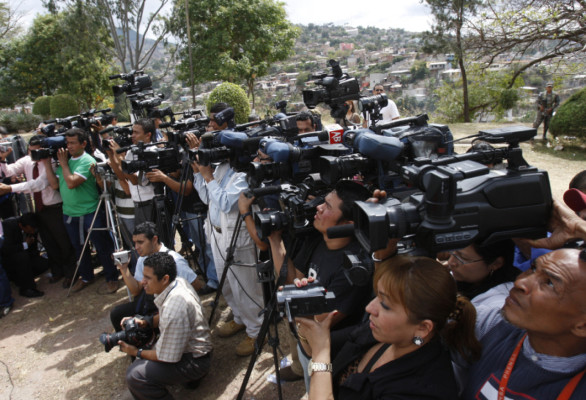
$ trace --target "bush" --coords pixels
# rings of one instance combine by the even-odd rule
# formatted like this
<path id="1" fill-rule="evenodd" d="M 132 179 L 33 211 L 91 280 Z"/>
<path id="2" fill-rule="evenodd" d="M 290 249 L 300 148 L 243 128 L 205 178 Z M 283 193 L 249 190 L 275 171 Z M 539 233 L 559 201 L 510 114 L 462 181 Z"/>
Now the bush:
<path id="1" fill-rule="evenodd" d="M 50 115 L 50 104 L 52 97 L 53 96 L 41 96 L 36 99 L 33 106 L 32 113 L 36 115 L 39 115 L 47 119 Z"/>
<path id="2" fill-rule="evenodd" d="M 586 87 L 571 96 L 570 98 L 559 106 L 551 121 L 549 129 L 554 136 L 567 135 L 586 139 Z"/>
<path id="3" fill-rule="evenodd" d="M 0 115 L 0 125 L 5 127 L 9 133 L 17 133 L 20 131 L 31 131 L 37 128 L 42 119 L 40 116 L 32 114 L 18 113 L 8 113 Z"/>
<path id="4" fill-rule="evenodd" d="M 62 118 L 70 116 L 79 114 L 79 108 L 75 99 L 71 96 L 67 94 L 60 94 L 52 97 L 50 105 L 50 115 L 54 118 Z"/>
<path id="5" fill-rule="evenodd" d="M 224 102 L 234 109 L 235 113 L 235 123 L 240 124 L 248 122 L 248 117 L 250 113 L 250 107 L 246 93 L 241 87 L 235 84 L 227 82 L 224 82 L 215 88 L 210 94 L 206 103 L 206 107 L 209 115 L 211 107 L 218 102 Z"/>

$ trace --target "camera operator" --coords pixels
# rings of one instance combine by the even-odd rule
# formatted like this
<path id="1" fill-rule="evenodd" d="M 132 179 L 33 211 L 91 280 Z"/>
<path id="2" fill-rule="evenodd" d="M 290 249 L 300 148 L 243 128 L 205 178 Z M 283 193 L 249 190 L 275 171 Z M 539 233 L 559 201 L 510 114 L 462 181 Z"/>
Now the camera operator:
<path id="1" fill-rule="evenodd" d="M 131 194 L 135 207 L 135 227 L 143 222 L 150 221 L 152 217 L 153 205 L 152 200 L 155 195 L 155 189 L 153 184 L 148 180 L 143 172 L 141 171 L 131 174 L 124 174 L 129 183 Z M 155 126 L 151 119 L 142 118 L 134 122 L 132 129 L 132 141 L 134 145 L 143 142 L 146 144 L 151 143 L 155 135 Z M 125 159 L 132 162 L 136 157 L 130 149 L 126 155 Z M 155 151 L 155 146 L 148 146 L 144 151 Z"/>
<path id="2" fill-rule="evenodd" d="M 388 98 L 388 105 L 380 110 L 382 117 L 381 122 L 390 122 L 388 121 L 399 119 L 400 117 L 397 107 L 394 101 Z M 384 88 L 382 84 L 376 84 L 373 89 L 373 95 L 380 95 L 385 94 Z"/>
<path id="3" fill-rule="evenodd" d="M 34 200 L 40 237 L 47 253 L 52 276 L 49 282 L 54 283 L 65 277 L 63 288 L 69 287 L 75 268 L 75 253 L 67 234 L 63 220 L 62 200 L 59 192 L 50 186 L 45 169 L 49 168 L 53 169 L 57 166 L 48 158 L 38 162 L 31 160 L 31 150 L 40 150 L 44 135 L 35 135 L 29 140 L 28 155 L 11 164 L 0 164 L 0 167 L 6 176 L 15 176 L 24 174 L 27 181 L 10 185 L 0 184 L 0 194 L 11 193 L 21 193 L 26 192 L 31 193 Z"/>
<path id="4" fill-rule="evenodd" d="M 317 124 L 314 118 L 317 118 L 313 114 L 307 111 L 303 111 L 296 115 L 296 123 L 298 131 L 298 134 L 313 132 L 317 131 Z"/>
<path id="5" fill-rule="evenodd" d="M 208 217 L 205 223 L 206 239 L 211 243 L 217 275 L 221 278 L 225 265 L 225 260 L 238 216 L 238 208 L 237 204 L 240 193 L 248 188 L 245 174 L 235 172 L 228 161 L 223 161 L 213 170 L 211 166 L 204 166 L 195 162 L 191 163 L 194 173 L 194 185 L 202 201 L 209 206 Z M 227 322 L 218 328 L 219 337 L 230 337 L 245 328 L 247 336 L 236 348 L 236 355 L 247 356 L 254 352 L 254 344 L 262 323 L 262 318 L 259 314 L 263 303 L 262 289 L 256 274 L 256 269 L 247 266 L 231 265 L 222 292 L 234 315 L 234 320 Z M 246 230 L 241 228 L 235 245 L 234 258 L 239 264 L 255 264 L 257 259 L 254 243 Z M 220 127 L 213 116 L 229 107 L 226 103 L 217 103 L 211 109 L 208 130 L 215 131 L 228 128 L 228 121 Z M 195 135 L 189 135 L 190 148 L 199 146 L 199 141 Z"/>
<path id="6" fill-rule="evenodd" d="M 172 256 L 175 261 L 177 269 L 177 274 L 195 287 L 196 275 L 191 269 L 185 259 L 175 251 L 167 249 L 163 243 L 159 242 L 155 224 L 151 222 L 145 222 L 135 227 L 133 234 L 133 239 L 135 250 L 139 256 L 134 273 L 133 275 L 128 267 L 129 263 L 117 264 L 123 279 L 134 300 L 130 303 L 119 305 L 112 309 L 110 316 L 112 324 L 116 331 L 120 331 L 122 318 L 132 316 L 136 314 L 147 315 L 152 315 L 156 310 L 153 302 L 153 298 L 144 292 L 141 283 L 143 276 L 144 262 L 147 257 L 156 253 L 166 253 Z"/>
<path id="7" fill-rule="evenodd" d="M 95 178 L 90 171 L 91 167 L 95 164 L 95 159 L 84 151 L 88 141 L 88 134 L 80 128 L 72 128 L 65 133 L 67 146 L 67 150 L 62 148 L 58 150 L 59 166 L 55 172 L 50 168 L 45 168 L 48 180 L 53 189 L 59 189 L 63 202 L 63 216 L 67 233 L 78 258 L 82 257 L 79 266 L 80 278 L 71 289 L 75 292 L 82 290 L 94 280 L 94 272 L 90 257 L 90 251 L 86 248 L 82 256 L 82 251 L 85 239 L 89 233 L 90 225 L 94 223 L 90 238 L 95 247 L 106 277 L 107 287 L 107 293 L 114 293 L 118 288 L 118 273 L 110 256 L 114 250 L 112 238 L 106 230 L 98 228 L 106 228 L 106 220 L 105 211 L 97 209 L 99 202 L 99 196 Z"/>
<path id="8" fill-rule="evenodd" d="M 45 294 L 38 290 L 35 281 L 35 277 L 45 271 L 48 267 L 46 259 L 40 256 L 36 241 L 37 225 L 35 216 L 31 213 L 27 213 L 21 216 L 8 218 L 1 222 L 4 239 L 3 245 L 1 250 L 3 266 L 9 278 L 16 283 L 19 288 L 19 295 L 26 297 L 39 297 Z"/>
<path id="9" fill-rule="evenodd" d="M 218 279 L 212 253 L 211 246 L 206 240 L 202 222 L 202 215 L 205 216 L 208 208 L 201 200 L 193 185 L 193 174 L 184 182 L 177 181 L 174 177 L 159 170 L 155 169 L 146 174 L 147 178 L 152 182 L 159 182 L 163 183 L 176 193 L 180 193 L 184 187 L 183 191 L 184 197 L 180 207 L 187 224 L 189 236 L 198 249 L 198 264 L 204 270 L 207 278 L 207 283 L 202 288 L 196 289 L 199 295 L 205 295 L 216 291 L 219 285 Z"/>
<path id="10" fill-rule="evenodd" d="M 177 276 L 177 269 L 172 256 L 164 253 L 156 253 L 144 259 L 144 276 L 141 283 L 147 294 L 156 296 L 155 303 L 159 311 L 159 321 L 154 321 L 153 325 L 161 330 L 154 349 L 147 350 L 139 349 L 122 341 L 119 342 L 121 351 L 137 358 L 127 369 L 126 380 L 129 390 L 135 399 L 152 399 L 173 398 L 165 386 L 176 384 L 189 384 L 197 382 L 209 372 L 210 367 L 212 347 L 209 328 L 204 316 L 201 303 L 193 288 L 182 278 Z M 137 324 L 142 327 L 146 326 L 146 321 L 137 319 Z"/>
<path id="11" fill-rule="evenodd" d="M 294 259 L 288 259 L 286 284 L 297 284 L 299 280 L 308 277 L 317 280 L 327 291 L 335 293 L 334 308 L 339 311 L 333 319 L 332 324 L 336 330 L 359 322 L 363 314 L 364 307 L 370 299 L 370 290 L 360 287 L 351 285 L 345 275 L 343 266 L 344 252 L 348 251 L 358 255 L 361 251 L 361 245 L 352 237 L 330 239 L 327 234 L 327 228 L 352 223 L 352 208 L 355 201 L 364 201 L 370 197 L 369 191 L 356 182 L 348 181 L 340 181 L 326 197 L 325 202 L 318 206 L 313 225 L 318 232 L 318 237 L 312 236 L 304 241 Z M 271 251 L 276 273 L 279 274 L 285 258 L 286 250 L 282 240 L 280 231 L 275 231 L 269 237 Z M 290 368 L 284 369 L 286 376 L 296 375 L 300 377 L 299 365 L 293 364 Z M 325 318 L 327 314 L 315 316 L 319 320 Z"/>

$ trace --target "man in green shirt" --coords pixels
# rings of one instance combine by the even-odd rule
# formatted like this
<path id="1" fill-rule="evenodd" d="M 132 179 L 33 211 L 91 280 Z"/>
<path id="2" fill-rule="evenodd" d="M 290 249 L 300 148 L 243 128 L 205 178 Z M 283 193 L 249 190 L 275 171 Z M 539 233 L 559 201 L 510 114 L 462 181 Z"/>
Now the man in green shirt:
<path id="1" fill-rule="evenodd" d="M 55 172 L 47 170 L 47 177 L 51 186 L 55 189 L 59 189 L 63 202 L 63 215 L 66 229 L 72 244 L 76 251 L 77 257 L 81 257 L 79 272 L 80 278 L 73 287 L 74 292 L 80 291 L 93 281 L 94 275 L 89 248 L 81 256 L 81 252 L 99 202 L 99 196 L 95 178 L 91 172 L 92 165 L 96 163 L 95 159 L 84 151 L 89 140 L 86 132 L 78 128 L 74 128 L 65 132 L 67 149 L 58 149 L 59 166 Z M 90 238 L 96 249 L 106 277 L 108 293 L 114 293 L 118 288 L 118 272 L 110 255 L 114 252 L 114 245 L 109 232 L 95 228 L 106 228 L 106 222 L 104 210 L 98 210 Z"/>

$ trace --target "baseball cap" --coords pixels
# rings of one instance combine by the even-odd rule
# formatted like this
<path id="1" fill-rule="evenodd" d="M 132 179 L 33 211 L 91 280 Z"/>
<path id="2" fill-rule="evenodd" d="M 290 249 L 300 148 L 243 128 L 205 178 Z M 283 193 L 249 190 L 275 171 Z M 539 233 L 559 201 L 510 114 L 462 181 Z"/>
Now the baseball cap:
<path id="1" fill-rule="evenodd" d="M 547 82 L 546 87 L 553 87 L 553 82 Z"/>
<path id="2" fill-rule="evenodd" d="M 578 213 L 586 208 L 586 194 L 577 189 L 573 188 L 575 189 L 570 189 L 565 192 L 563 197 L 564 201 L 574 212 Z"/>

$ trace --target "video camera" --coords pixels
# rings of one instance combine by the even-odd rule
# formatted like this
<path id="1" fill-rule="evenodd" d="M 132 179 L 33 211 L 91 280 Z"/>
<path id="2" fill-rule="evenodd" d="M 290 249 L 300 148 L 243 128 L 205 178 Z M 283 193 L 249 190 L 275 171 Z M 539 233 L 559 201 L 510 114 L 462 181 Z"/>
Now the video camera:
<path id="1" fill-rule="evenodd" d="M 303 90 L 303 100 L 305 104 L 309 109 L 313 109 L 320 103 L 324 103 L 330 106 L 331 110 L 331 116 L 335 118 L 344 118 L 347 111 L 346 107 L 343 106 L 345 101 L 350 100 L 359 100 L 360 86 L 356 78 L 352 78 L 343 72 L 338 62 L 334 60 L 329 60 L 328 64 L 332 69 L 332 75 L 321 72 L 312 75 L 311 79 L 314 80 L 315 84 L 321 86 L 320 88 Z"/>
<path id="2" fill-rule="evenodd" d="M 144 70 L 134 70 L 129 73 L 113 75 L 108 78 L 111 80 L 118 79 L 122 79 L 127 82 L 121 85 L 112 86 L 114 96 L 118 96 L 124 93 L 129 94 L 134 94 L 140 92 L 144 90 L 148 90 L 152 89 L 152 81 L 149 75 L 144 74 Z"/>
<path id="3" fill-rule="evenodd" d="M 404 202 L 391 198 L 382 204 L 357 202 L 354 209 L 355 235 L 366 251 L 374 251 L 386 247 L 389 238 L 402 238 L 407 235 L 414 235 L 417 246 L 433 253 L 464 247 L 472 243 L 486 244 L 513 237 L 542 237 L 546 231 L 552 203 L 551 191 L 547 172 L 529 166 L 523 158 L 518 143 L 535 135 L 537 130 L 523 127 L 513 127 L 480 132 L 484 140 L 494 143 L 509 143 L 509 147 L 505 148 L 440 158 L 436 160 L 426 159 L 416 159 L 413 164 L 402 167 L 401 175 L 408 183 L 422 191 L 409 197 Z M 508 160 L 507 172 L 489 170 L 482 162 L 503 158 Z"/>
<path id="4" fill-rule="evenodd" d="M 166 173 L 173 172 L 181 168 L 181 158 L 178 149 L 172 146 L 161 148 L 156 146 L 162 143 L 153 143 L 145 144 L 139 141 L 139 144 L 124 148 L 119 149 L 118 152 L 122 152 L 131 150 L 135 160 L 122 160 L 122 169 L 124 173 L 131 174 L 138 171 L 147 172 L 157 169 Z"/>
<path id="5" fill-rule="evenodd" d="M 102 146 L 106 149 L 110 149 L 112 140 L 116 142 L 120 147 L 127 147 L 132 145 L 132 124 L 121 126 L 113 126 L 102 130 L 99 134 L 111 133 L 112 139 L 102 140 Z"/>
<path id="6" fill-rule="evenodd" d="M 31 150 L 31 159 L 38 162 L 44 159 L 51 158 L 57 160 L 57 153 L 60 148 L 66 148 L 66 136 L 54 136 L 50 137 L 44 138 L 37 143 L 34 143 L 34 145 L 40 145 L 42 149 Z"/>
<path id="7" fill-rule="evenodd" d="M 293 322 L 293 318 L 299 316 L 310 316 L 317 315 L 333 311 L 335 306 L 333 303 L 335 296 L 334 292 L 329 292 L 322 286 L 317 283 L 311 283 L 306 286 L 299 288 L 292 284 L 283 286 L 283 289 L 277 292 L 277 302 L 279 311 L 282 316 L 286 315 L 289 322 Z"/>

